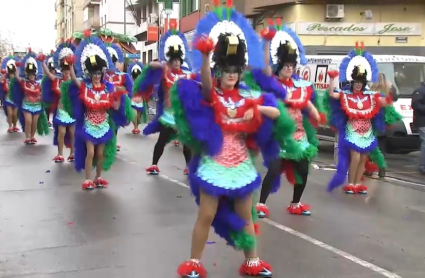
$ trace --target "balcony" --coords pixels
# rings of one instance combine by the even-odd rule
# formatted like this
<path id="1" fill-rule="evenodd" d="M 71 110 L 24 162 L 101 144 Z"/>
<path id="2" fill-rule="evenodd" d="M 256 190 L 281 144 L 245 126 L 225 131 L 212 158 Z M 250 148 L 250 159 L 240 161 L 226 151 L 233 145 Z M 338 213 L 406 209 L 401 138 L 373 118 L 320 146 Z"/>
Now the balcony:
<path id="1" fill-rule="evenodd" d="M 101 0 L 84 0 L 83 7 L 83 9 L 87 7 L 99 5 L 101 4 Z"/>
<path id="2" fill-rule="evenodd" d="M 89 19 L 85 21 L 83 25 L 84 29 L 101 29 L 100 18 L 96 17 L 98 18 L 89 18 Z"/>

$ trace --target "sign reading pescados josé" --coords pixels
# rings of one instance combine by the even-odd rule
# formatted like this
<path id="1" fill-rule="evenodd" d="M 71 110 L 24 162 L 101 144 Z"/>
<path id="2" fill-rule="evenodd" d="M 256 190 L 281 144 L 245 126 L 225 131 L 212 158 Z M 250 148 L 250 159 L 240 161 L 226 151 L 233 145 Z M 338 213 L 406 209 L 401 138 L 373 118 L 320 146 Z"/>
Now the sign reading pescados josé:
<path id="1" fill-rule="evenodd" d="M 397 36 L 401 35 L 408 36 L 418 36 L 422 35 L 422 23 L 341 23 L 319 22 L 297 22 L 297 33 L 301 35 L 369 35 L 392 36 Z"/>

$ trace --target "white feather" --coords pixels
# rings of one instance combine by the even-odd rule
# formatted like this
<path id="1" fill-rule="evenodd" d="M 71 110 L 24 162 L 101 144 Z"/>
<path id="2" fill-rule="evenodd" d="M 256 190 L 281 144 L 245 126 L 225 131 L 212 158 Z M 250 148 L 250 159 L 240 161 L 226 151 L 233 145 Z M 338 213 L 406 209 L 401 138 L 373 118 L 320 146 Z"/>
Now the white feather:
<path id="1" fill-rule="evenodd" d="M 109 68 L 110 64 L 109 66 L 108 61 L 106 55 L 99 46 L 91 43 L 88 43 L 84 48 L 81 55 L 80 60 L 82 72 L 85 73 L 86 71 L 85 63 L 86 59 L 92 56 L 97 55 L 106 62 L 107 67 Z"/>
<path id="2" fill-rule="evenodd" d="M 274 37 L 270 43 L 270 51 L 273 64 L 276 65 L 278 62 L 278 57 L 276 56 L 278 48 L 281 44 L 285 44 L 287 40 L 293 48 L 296 49 L 297 59 L 297 64 L 300 64 L 300 52 L 298 47 L 294 40 L 288 33 L 281 30 L 277 31 Z"/>
<path id="3" fill-rule="evenodd" d="M 35 66 L 36 72 L 37 74 L 38 70 L 38 66 L 37 61 L 32 57 L 30 57 L 26 60 L 25 67 L 30 63 L 31 63 Z"/>
<path id="4" fill-rule="evenodd" d="M 74 53 L 71 48 L 67 47 L 65 47 L 61 49 L 61 52 L 60 50 L 58 57 L 59 55 L 59 60 L 60 60 L 67 56 L 74 55 Z"/>
<path id="5" fill-rule="evenodd" d="M 142 69 L 138 64 L 135 64 L 132 68 L 131 70 L 132 72 L 136 70 L 137 68 L 141 73 Z"/>
<path id="6" fill-rule="evenodd" d="M 366 77 L 368 82 L 370 82 L 372 79 L 372 71 L 371 66 L 367 60 L 367 59 L 362 56 L 354 56 L 350 61 L 347 66 L 346 73 L 346 77 L 347 81 L 352 81 L 351 75 L 353 71 L 356 66 L 363 66 L 366 70 L 367 75 Z"/>
<path id="7" fill-rule="evenodd" d="M 245 37 L 243 32 L 233 21 L 229 21 L 226 20 L 219 22 L 210 30 L 209 36 L 214 42 L 216 44 L 218 40 L 218 38 L 220 34 L 229 33 L 233 35 L 237 36 L 242 40 L 244 40 L 246 44 Z M 246 64 L 248 64 L 248 46 L 247 44 L 246 47 L 247 51 L 245 54 Z M 210 59 L 210 64 L 211 68 L 213 68 L 215 64 L 212 60 L 212 54 L 211 52 Z"/>
<path id="8" fill-rule="evenodd" d="M 113 48 L 109 46 L 108 45 L 107 49 L 112 59 L 113 55 L 114 56 L 118 59 L 118 55 L 117 51 Z"/>
<path id="9" fill-rule="evenodd" d="M 16 61 L 13 59 L 9 59 L 6 64 L 6 66 L 8 66 L 12 64 L 16 67 Z"/>
<path id="10" fill-rule="evenodd" d="M 186 49 L 185 49 L 183 40 L 177 35 L 172 35 L 165 41 L 164 46 L 164 51 L 165 53 L 168 51 L 169 47 L 173 47 L 175 45 L 180 45 L 183 55 L 182 59 L 185 60 L 186 54 Z M 169 58 L 165 56 L 166 61 L 170 60 L 169 59 Z"/>

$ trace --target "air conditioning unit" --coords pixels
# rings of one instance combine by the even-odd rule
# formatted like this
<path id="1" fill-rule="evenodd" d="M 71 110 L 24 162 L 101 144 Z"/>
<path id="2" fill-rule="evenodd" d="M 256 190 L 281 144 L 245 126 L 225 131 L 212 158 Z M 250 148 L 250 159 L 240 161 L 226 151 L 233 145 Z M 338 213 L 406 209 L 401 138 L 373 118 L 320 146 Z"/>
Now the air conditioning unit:
<path id="1" fill-rule="evenodd" d="M 210 5 L 209 4 L 205 4 L 204 7 L 204 14 L 207 14 L 210 10 Z"/>
<path id="2" fill-rule="evenodd" d="M 340 19 L 344 18 L 345 14 L 344 9 L 344 5 L 340 4 L 330 4 L 326 5 L 326 18 L 329 19 Z"/>

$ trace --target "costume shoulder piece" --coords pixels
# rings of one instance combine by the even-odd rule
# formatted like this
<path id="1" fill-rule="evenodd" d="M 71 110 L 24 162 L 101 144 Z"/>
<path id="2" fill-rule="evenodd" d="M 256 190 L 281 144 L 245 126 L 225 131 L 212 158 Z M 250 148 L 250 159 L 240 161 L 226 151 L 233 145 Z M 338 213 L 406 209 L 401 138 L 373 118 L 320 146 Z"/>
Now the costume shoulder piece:
<path id="1" fill-rule="evenodd" d="M 199 21 L 195 31 L 195 38 L 200 38 L 201 36 L 208 35 L 216 44 L 221 33 L 222 34 L 229 34 L 237 37 L 246 44 L 246 52 L 245 56 L 246 62 L 251 68 L 258 68 L 263 69 L 265 66 L 263 58 L 259 53 L 263 53 L 260 41 L 257 35 L 246 18 L 232 7 L 232 1 L 228 1 L 226 6 L 224 7 L 220 5 L 219 1 L 215 1 L 213 11 L 210 12 Z M 202 64 L 201 54 L 199 50 L 192 50 L 193 56 L 193 72 L 199 72 Z M 211 68 L 214 68 L 215 63 L 213 62 L 211 54 L 210 60 Z"/>
<path id="2" fill-rule="evenodd" d="M 181 66 L 182 64 L 182 69 L 191 71 L 192 68 L 188 53 L 189 53 L 189 49 L 187 41 L 183 33 L 179 32 L 176 28 L 175 23 L 170 23 L 169 30 L 161 37 L 159 49 L 159 61 L 168 61 L 174 58 L 178 58 L 182 60 Z"/>
<path id="3" fill-rule="evenodd" d="M 25 55 L 20 64 L 20 71 L 21 77 L 25 77 L 26 73 L 28 72 L 32 72 L 36 74 L 37 78 L 42 78 L 43 73 L 42 66 L 40 61 L 36 60 L 37 55 L 29 47 L 28 53 Z"/>
<path id="4" fill-rule="evenodd" d="M 90 68 L 98 68 L 99 70 L 106 69 L 113 71 L 116 71 L 115 67 L 108 50 L 106 46 L 102 40 L 96 37 L 92 36 L 90 30 L 83 33 L 85 37 L 80 43 L 77 48 L 75 52 L 76 59 L 75 64 L 77 76 L 82 77 L 88 74 Z"/>
<path id="5" fill-rule="evenodd" d="M 133 80 L 137 80 L 135 79 L 142 73 L 143 65 L 140 61 L 136 60 L 135 60 L 128 65 L 127 70 L 127 74 L 132 77 Z"/>
<path id="6" fill-rule="evenodd" d="M 124 63 L 124 55 L 122 49 L 117 44 L 109 42 L 105 42 L 105 44 L 110 55 L 113 63 L 115 64 L 116 62 L 120 63 Z"/>

